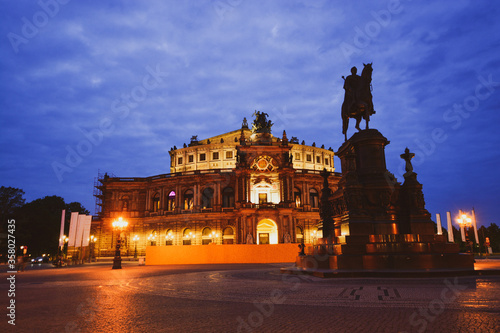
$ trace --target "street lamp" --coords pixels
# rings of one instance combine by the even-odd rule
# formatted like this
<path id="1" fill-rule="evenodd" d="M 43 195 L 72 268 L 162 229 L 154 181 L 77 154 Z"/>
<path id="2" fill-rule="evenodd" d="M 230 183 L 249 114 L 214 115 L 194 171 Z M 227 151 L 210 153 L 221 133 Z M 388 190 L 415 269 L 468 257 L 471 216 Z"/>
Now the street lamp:
<path id="1" fill-rule="evenodd" d="M 90 245 L 89 262 L 90 264 L 91 262 L 93 257 L 95 245 L 95 243 L 97 239 L 94 235 L 91 235 L 89 238 Z"/>
<path id="2" fill-rule="evenodd" d="M 115 230 L 118 230 L 118 235 L 116 243 L 116 249 L 115 256 L 113 260 L 113 265 L 112 269 L 121 269 L 121 262 L 120 247 L 121 243 L 120 234 L 122 230 L 128 226 L 128 222 L 123 220 L 120 216 L 118 220 L 113 222 L 112 225 Z"/>
<path id="3" fill-rule="evenodd" d="M 134 259 L 137 259 L 137 242 L 139 239 L 138 235 L 135 235 L 132 240 L 134 241 L 135 245 L 134 255 Z"/>
<path id="4" fill-rule="evenodd" d="M 212 243 L 214 243 L 215 245 L 216 239 L 217 238 L 219 237 L 218 233 L 217 233 L 214 231 L 212 231 L 210 235 L 211 235 L 212 239 Z"/>
<path id="5" fill-rule="evenodd" d="M 150 234 L 147 239 L 149 241 L 147 242 L 151 242 L 151 246 L 156 246 L 156 232 L 154 232 Z"/>
<path id="6" fill-rule="evenodd" d="M 315 245 L 317 236 L 317 230 L 313 230 L 311 233 L 311 236 L 313 241 L 313 245 Z"/>
<path id="7" fill-rule="evenodd" d="M 472 225 L 472 219 L 467 216 L 466 214 L 462 214 L 457 220 L 461 228 L 464 228 L 465 238 L 465 242 L 469 245 L 470 249 L 468 249 L 468 252 L 473 253 L 473 242 L 470 240 L 469 235 L 470 228 Z"/>
<path id="8" fill-rule="evenodd" d="M 166 245 L 173 245 L 173 241 L 174 237 L 172 233 L 170 233 L 166 235 Z"/>

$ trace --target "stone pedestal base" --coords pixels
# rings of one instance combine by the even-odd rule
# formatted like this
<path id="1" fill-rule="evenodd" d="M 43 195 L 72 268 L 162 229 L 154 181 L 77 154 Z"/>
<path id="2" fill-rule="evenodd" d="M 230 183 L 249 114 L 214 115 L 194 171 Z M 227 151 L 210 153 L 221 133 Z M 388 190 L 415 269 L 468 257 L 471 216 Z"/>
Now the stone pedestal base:
<path id="1" fill-rule="evenodd" d="M 308 248 L 305 256 L 297 256 L 296 261 L 297 268 L 309 271 L 329 271 L 333 273 L 342 271 L 377 272 L 394 273 L 407 271 L 418 272 L 442 272 L 446 270 L 468 272 L 474 272 L 474 260 L 472 255 L 459 253 L 458 244 L 446 243 L 442 235 L 430 235 L 404 234 L 390 235 L 384 234 L 382 235 L 350 236 L 338 237 L 335 243 L 330 243 L 325 239 L 320 239 L 320 244 Z"/>

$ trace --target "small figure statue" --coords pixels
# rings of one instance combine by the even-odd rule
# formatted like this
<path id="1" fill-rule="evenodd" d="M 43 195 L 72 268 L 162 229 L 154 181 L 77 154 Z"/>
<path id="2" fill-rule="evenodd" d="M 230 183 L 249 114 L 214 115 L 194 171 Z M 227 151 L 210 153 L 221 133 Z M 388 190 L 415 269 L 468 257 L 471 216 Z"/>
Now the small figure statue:
<path id="1" fill-rule="evenodd" d="M 287 232 L 284 236 L 284 243 L 291 243 L 291 237 L 289 233 Z"/>
<path id="2" fill-rule="evenodd" d="M 248 125 L 246 117 L 244 117 L 243 120 L 242 125 L 242 129 L 248 129 Z"/>
<path id="3" fill-rule="evenodd" d="M 267 120 L 267 118 L 268 114 L 263 112 L 257 111 L 255 111 L 253 115 L 257 117 L 256 118 L 253 123 L 252 128 L 252 133 L 271 133 L 271 128 L 273 124 L 271 120 Z"/>
<path id="4" fill-rule="evenodd" d="M 253 244 L 253 237 L 251 233 L 249 232 L 246 237 L 246 244 Z"/>
<path id="5" fill-rule="evenodd" d="M 406 177 L 413 174 L 413 167 L 411 163 L 411 159 L 416 155 L 414 153 L 410 153 L 409 149 L 407 147 L 405 150 L 405 153 L 400 155 L 400 156 L 406 163 L 405 168 L 406 174 L 405 172 L 404 177 Z"/>

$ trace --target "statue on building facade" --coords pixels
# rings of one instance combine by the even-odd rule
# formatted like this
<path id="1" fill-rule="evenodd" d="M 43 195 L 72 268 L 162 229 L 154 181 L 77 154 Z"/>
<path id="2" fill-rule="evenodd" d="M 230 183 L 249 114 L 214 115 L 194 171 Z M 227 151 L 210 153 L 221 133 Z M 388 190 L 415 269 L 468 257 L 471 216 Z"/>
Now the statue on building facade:
<path id="1" fill-rule="evenodd" d="M 365 119 L 366 123 L 366 128 L 367 130 L 370 116 L 375 113 L 372 100 L 371 88 L 372 72 L 372 63 L 364 64 L 364 67 L 361 76 L 357 75 L 357 67 L 351 67 L 351 75 L 347 76 L 347 78 L 342 77 L 344 80 L 345 95 L 341 113 L 342 114 L 343 126 L 342 132 L 345 136 L 345 140 L 347 141 L 347 131 L 350 117 L 356 119 L 355 129 L 361 130 L 359 126 L 361 119 Z"/>
<path id="2" fill-rule="evenodd" d="M 252 234 L 249 232 L 246 237 L 246 244 L 252 244 L 254 243 Z"/>
<path id="3" fill-rule="evenodd" d="M 252 125 L 252 133 L 271 133 L 271 128 L 273 124 L 271 120 L 267 120 L 268 114 L 263 112 L 257 111 L 252 115 L 256 117 Z"/>

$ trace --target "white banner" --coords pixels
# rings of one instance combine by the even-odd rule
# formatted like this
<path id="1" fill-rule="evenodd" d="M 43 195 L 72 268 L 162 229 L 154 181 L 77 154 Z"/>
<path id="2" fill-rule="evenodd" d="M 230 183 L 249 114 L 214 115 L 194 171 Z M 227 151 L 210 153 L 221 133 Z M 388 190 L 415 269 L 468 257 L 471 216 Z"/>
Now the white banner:
<path id="1" fill-rule="evenodd" d="M 62 213 L 61 220 L 60 235 L 59 242 L 59 246 L 61 249 L 64 245 L 64 233 L 65 215 L 65 211 L 63 208 Z"/>
<path id="2" fill-rule="evenodd" d="M 78 215 L 78 225 L 76 233 L 76 237 L 75 246 L 77 247 L 81 247 L 82 245 L 83 230 L 84 230 L 86 219 L 86 215 Z"/>
<path id="3" fill-rule="evenodd" d="M 68 247 L 74 247 L 76 242 L 76 235 L 78 224 L 79 217 L 78 219 L 79 212 L 73 212 L 71 213 L 70 226 L 68 238 Z"/>
<path id="4" fill-rule="evenodd" d="M 448 241 L 452 243 L 454 242 L 453 228 L 452 226 L 451 213 L 449 212 L 447 212 L 447 219 L 448 237 Z"/>
<path id="5" fill-rule="evenodd" d="M 84 223 L 83 224 L 82 248 L 89 245 L 90 229 L 91 229 L 92 215 L 84 215 L 83 218 Z"/>
<path id="6" fill-rule="evenodd" d="M 474 229 L 475 239 L 476 243 L 479 244 L 478 234 L 477 225 L 475 214 L 475 211 L 473 207 L 472 212 L 472 221 Z"/>
<path id="7" fill-rule="evenodd" d="M 437 226 L 437 233 L 438 235 L 442 235 L 442 227 L 440 214 L 438 214 L 440 213 L 436 214 Z"/>

